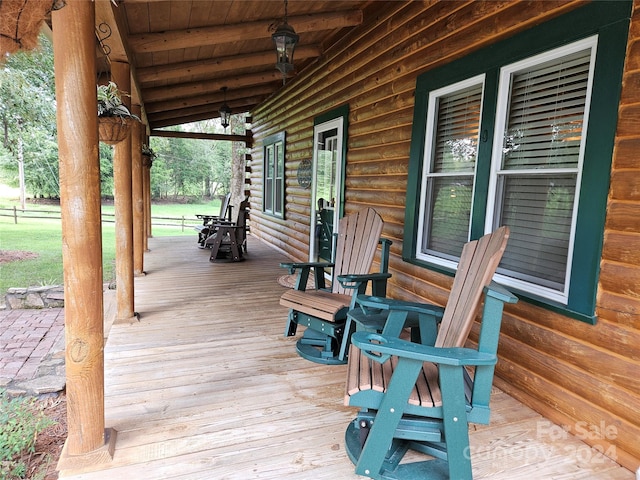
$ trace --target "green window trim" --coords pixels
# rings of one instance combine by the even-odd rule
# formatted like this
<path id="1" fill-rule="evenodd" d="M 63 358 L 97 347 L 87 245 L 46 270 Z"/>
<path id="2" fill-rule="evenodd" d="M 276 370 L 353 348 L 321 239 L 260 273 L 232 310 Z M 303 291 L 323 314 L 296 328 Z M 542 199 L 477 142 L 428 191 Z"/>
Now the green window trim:
<path id="1" fill-rule="evenodd" d="M 485 75 L 483 106 L 481 117 L 481 141 L 478 147 L 475 185 L 470 223 L 470 238 L 478 238 L 485 232 L 486 212 L 488 202 L 499 77 L 501 67 L 597 34 L 598 40 L 581 182 L 579 190 L 579 205 L 575 227 L 575 242 L 570 273 L 571 280 L 567 304 L 561 304 L 523 290 L 517 290 L 518 295 L 532 303 L 573 318 L 592 324 L 596 322 L 595 306 L 610 174 L 619 102 L 632 2 L 594 2 L 451 63 L 420 75 L 417 80 L 412 139 L 408 177 L 403 259 L 408 262 L 448 274 L 454 273 L 448 268 L 417 258 L 417 243 L 428 103 L 430 92 L 478 75 Z"/>
<path id="2" fill-rule="evenodd" d="M 285 219 L 285 160 L 286 138 L 285 132 L 280 132 L 267 137 L 263 142 L 263 212 L 268 215 L 281 219 Z"/>

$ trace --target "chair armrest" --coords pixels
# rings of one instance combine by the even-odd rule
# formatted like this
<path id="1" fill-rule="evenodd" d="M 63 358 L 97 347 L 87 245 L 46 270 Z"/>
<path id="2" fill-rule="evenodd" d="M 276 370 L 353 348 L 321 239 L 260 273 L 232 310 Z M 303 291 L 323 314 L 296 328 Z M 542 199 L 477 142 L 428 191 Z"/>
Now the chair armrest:
<path id="1" fill-rule="evenodd" d="M 365 332 L 355 332 L 352 336 L 351 341 L 356 346 L 368 357 L 383 364 L 391 355 L 422 361 L 453 366 L 465 366 L 494 365 L 497 361 L 497 355 L 479 352 L 475 350 L 461 347 L 447 348 L 432 347 L 378 334 Z"/>
<path id="2" fill-rule="evenodd" d="M 356 299 L 356 303 L 364 307 L 372 308 L 382 310 L 390 310 L 412 312 L 431 315 L 441 319 L 444 312 L 444 308 L 440 306 L 417 302 L 411 302 L 367 295 L 359 294 Z"/>
<path id="3" fill-rule="evenodd" d="M 359 284 L 370 281 L 381 280 L 385 280 L 391 277 L 393 275 L 389 273 L 370 273 L 368 274 L 351 274 L 339 275 L 337 278 L 344 288 L 357 288 Z M 349 285 L 349 283 L 356 284 L 354 285 Z"/>
<path id="4" fill-rule="evenodd" d="M 280 267 L 288 269 L 290 273 L 294 273 L 296 269 L 313 268 L 326 268 L 333 267 L 335 264 L 328 262 L 316 262 L 294 263 L 290 263 L 284 262 L 286 263 L 280 263 Z"/>

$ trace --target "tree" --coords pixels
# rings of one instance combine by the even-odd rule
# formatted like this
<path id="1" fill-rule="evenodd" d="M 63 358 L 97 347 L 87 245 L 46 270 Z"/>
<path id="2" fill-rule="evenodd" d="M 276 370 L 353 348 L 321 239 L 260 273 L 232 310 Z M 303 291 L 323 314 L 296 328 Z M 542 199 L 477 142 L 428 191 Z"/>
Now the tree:
<path id="1" fill-rule="evenodd" d="M 2 127 L 3 152 L 0 156 L 0 166 L 10 184 L 19 185 L 23 191 L 27 188 L 35 195 L 55 197 L 59 197 L 55 93 L 52 43 L 44 36 L 40 37 L 40 48 L 29 52 L 18 52 L 9 57 L 0 70 L 0 120 Z M 20 180 L 24 171 L 24 183 Z"/>

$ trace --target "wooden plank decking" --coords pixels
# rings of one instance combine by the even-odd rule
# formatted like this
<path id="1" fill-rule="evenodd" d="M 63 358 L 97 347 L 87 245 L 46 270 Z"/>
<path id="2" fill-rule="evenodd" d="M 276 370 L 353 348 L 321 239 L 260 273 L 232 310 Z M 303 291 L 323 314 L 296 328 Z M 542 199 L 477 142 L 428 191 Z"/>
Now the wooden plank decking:
<path id="1" fill-rule="evenodd" d="M 61 471 L 60 478 L 75 480 L 122 479 L 253 479 L 348 480 L 357 478 L 343 448 L 343 433 L 356 411 L 342 405 L 347 367 L 317 365 L 296 356 L 294 339 L 283 337 L 287 309 L 278 304 L 284 289 L 275 280 L 288 272 L 277 265 L 287 259 L 253 238 L 249 238 L 249 251 L 243 263 L 209 263 L 209 251 L 198 250 L 194 237 L 152 238 L 145 259 L 146 276 L 136 279 L 136 310 L 141 316 L 139 323 L 116 323 L 111 327 L 105 349 L 106 426 L 118 430 L 114 460 L 85 472 Z M 475 478 L 496 480 L 535 479 L 591 479 L 632 480 L 635 476 L 583 444 L 563 431 L 497 389 L 493 395 L 492 422 L 490 426 L 472 426 L 471 440 Z"/>

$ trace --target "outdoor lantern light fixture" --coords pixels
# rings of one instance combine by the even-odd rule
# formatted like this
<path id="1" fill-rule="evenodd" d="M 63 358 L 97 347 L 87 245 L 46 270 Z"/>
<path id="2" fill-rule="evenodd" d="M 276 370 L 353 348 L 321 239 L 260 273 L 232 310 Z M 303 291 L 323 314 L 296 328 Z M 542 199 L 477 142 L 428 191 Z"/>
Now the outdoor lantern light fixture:
<path id="1" fill-rule="evenodd" d="M 227 86 L 221 88 L 224 94 L 224 100 L 219 110 L 220 117 L 221 121 L 221 125 L 226 129 L 229 125 L 230 122 L 231 110 L 226 102 L 226 96 Z"/>
<path id="2" fill-rule="evenodd" d="M 295 32 L 295 31 L 287 22 L 287 0 L 284 1 L 285 9 L 285 13 L 283 21 L 276 29 L 272 35 L 272 39 L 276 47 L 276 53 L 277 57 L 276 64 L 276 68 L 282 73 L 284 85 L 286 82 L 286 75 L 294 69 L 293 61 L 294 49 L 299 40 L 299 36 Z"/>

